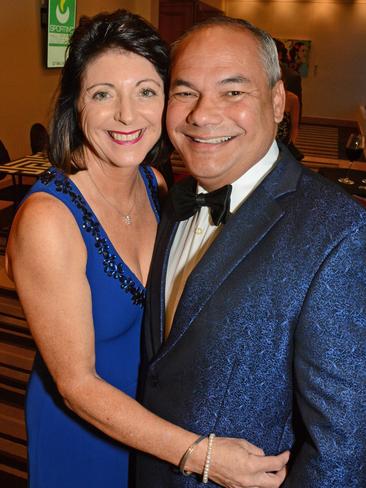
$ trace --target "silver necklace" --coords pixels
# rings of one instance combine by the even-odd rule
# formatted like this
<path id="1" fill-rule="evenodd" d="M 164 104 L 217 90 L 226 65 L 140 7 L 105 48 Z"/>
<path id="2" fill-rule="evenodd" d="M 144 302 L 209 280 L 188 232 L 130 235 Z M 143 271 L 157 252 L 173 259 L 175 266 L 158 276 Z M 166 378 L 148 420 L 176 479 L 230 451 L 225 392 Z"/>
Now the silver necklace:
<path id="1" fill-rule="evenodd" d="M 98 187 L 91 175 L 89 171 L 88 170 L 88 175 L 93 185 L 97 191 L 99 195 L 103 198 L 103 200 L 107 203 L 121 216 L 123 224 L 130 225 L 132 224 L 132 218 L 131 214 L 135 206 L 136 202 L 136 194 L 137 192 L 136 185 L 138 177 L 138 173 L 137 171 L 136 176 L 134 184 L 135 189 L 134 192 L 133 201 L 129 210 L 126 214 L 120 211 L 113 203 L 108 200 Z"/>

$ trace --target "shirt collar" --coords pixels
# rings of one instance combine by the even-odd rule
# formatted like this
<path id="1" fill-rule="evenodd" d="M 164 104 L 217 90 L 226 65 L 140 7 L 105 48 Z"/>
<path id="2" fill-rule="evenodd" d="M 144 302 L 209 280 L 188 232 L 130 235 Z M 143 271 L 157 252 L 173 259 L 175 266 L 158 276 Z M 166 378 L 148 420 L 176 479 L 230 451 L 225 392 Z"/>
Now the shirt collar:
<path id="1" fill-rule="evenodd" d="M 232 183 L 232 188 L 230 208 L 231 213 L 235 212 L 238 208 L 263 180 L 272 169 L 278 158 L 279 153 L 279 149 L 275 140 L 273 142 L 266 155 L 250 168 L 240 177 Z M 198 184 L 197 187 L 197 193 L 207 193 L 205 189 Z"/>

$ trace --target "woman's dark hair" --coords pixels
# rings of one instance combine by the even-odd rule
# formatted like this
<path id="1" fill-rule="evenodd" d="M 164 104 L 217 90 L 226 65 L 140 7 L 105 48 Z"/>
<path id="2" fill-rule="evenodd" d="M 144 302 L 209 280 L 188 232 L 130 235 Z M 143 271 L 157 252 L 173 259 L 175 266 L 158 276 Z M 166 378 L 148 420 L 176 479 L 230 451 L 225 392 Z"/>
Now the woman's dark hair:
<path id="1" fill-rule="evenodd" d="M 111 49 L 119 49 L 139 55 L 151 62 L 164 82 L 165 93 L 167 88 L 169 63 L 169 55 L 167 46 L 161 39 L 154 27 L 141 17 L 124 10 L 118 10 L 112 13 L 101 13 L 91 18 L 82 17 L 70 40 L 68 48 L 68 56 L 62 71 L 59 92 L 51 125 L 50 144 L 49 154 L 51 162 L 67 172 L 73 172 L 84 168 L 80 159 L 80 152 L 83 142 L 83 134 L 79 126 L 77 105 L 81 90 L 82 77 L 88 64 L 101 54 Z M 168 144 L 165 129 L 159 140 L 147 155 L 144 161 L 153 164 L 159 159 L 164 159 Z"/>

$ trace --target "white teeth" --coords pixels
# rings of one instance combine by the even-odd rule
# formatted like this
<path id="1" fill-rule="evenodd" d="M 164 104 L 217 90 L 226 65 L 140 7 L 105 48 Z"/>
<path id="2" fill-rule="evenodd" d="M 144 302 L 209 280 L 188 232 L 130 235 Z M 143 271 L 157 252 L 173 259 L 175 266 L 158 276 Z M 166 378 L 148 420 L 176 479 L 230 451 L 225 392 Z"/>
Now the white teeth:
<path id="1" fill-rule="evenodd" d="M 192 138 L 195 142 L 211 144 L 217 144 L 228 141 L 228 140 L 232 139 L 232 136 L 223 136 L 225 137 L 212 138 L 208 139 Z"/>
<path id="2" fill-rule="evenodd" d="M 125 134 L 109 131 L 109 135 L 114 139 L 118 141 L 122 141 L 127 142 L 135 140 L 141 136 L 142 130 L 137 131 L 139 132 L 135 132 L 131 134 Z"/>

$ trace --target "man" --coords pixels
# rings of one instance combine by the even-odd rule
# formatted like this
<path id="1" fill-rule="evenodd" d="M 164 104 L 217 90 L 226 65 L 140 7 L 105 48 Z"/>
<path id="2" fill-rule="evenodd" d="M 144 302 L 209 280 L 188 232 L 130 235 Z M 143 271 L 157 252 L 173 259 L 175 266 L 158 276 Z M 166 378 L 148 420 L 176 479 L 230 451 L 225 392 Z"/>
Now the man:
<path id="1" fill-rule="evenodd" d="M 269 36 L 244 21 L 224 18 L 208 20 L 187 33 L 173 50 L 167 125 L 170 137 L 193 177 L 178 184 L 166 206 L 157 240 L 147 305 L 144 343 L 146 349 L 143 403 L 153 412 L 185 428 L 204 435 L 214 434 L 244 438 L 270 454 L 277 454 L 287 449 L 292 451 L 287 478 L 282 486 L 289 488 L 360 488 L 366 486 L 366 397 L 366 313 L 366 212 L 339 189 L 297 163 L 286 150 L 275 143 L 276 127 L 282 116 L 285 98 L 275 45 Z M 184 476 L 166 464 L 141 455 L 138 460 L 138 488 L 193 487 L 200 485 L 200 479 Z M 218 207 L 208 208 L 202 194 L 218 191 L 227 203 L 231 188 L 230 216 Z M 190 216 L 187 194 L 199 193 L 193 206 L 198 212 Z"/>

